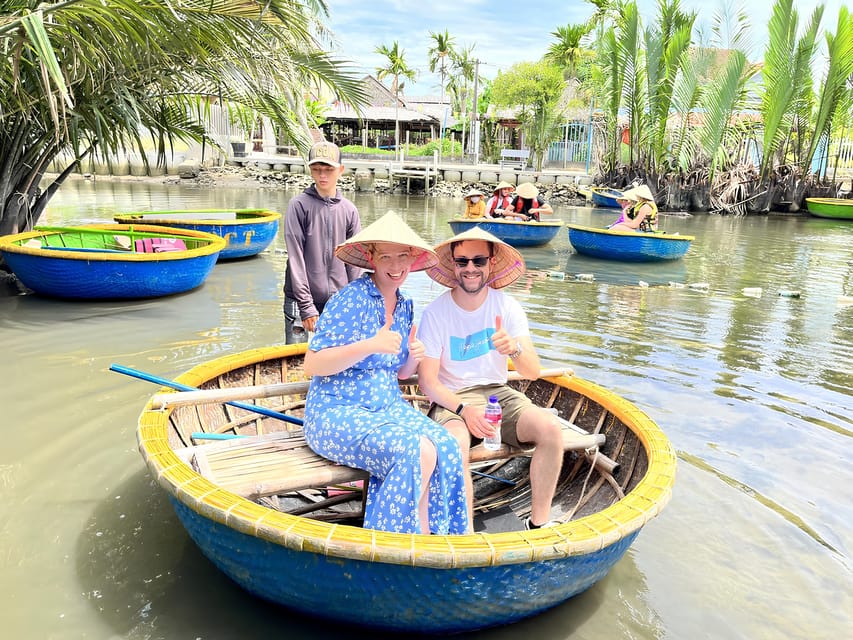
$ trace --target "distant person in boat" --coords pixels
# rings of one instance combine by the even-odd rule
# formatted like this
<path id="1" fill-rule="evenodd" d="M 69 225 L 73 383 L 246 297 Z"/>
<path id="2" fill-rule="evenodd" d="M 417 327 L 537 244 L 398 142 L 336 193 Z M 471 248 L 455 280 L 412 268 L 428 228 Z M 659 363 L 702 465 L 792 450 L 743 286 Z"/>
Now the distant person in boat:
<path id="1" fill-rule="evenodd" d="M 532 183 L 521 183 L 517 188 L 510 205 L 510 212 L 504 214 L 507 217 L 514 217 L 523 221 L 529 221 L 534 220 L 539 222 L 541 213 L 553 214 L 553 208 L 543 200 L 539 195 L 538 191 Z"/>
<path id="2" fill-rule="evenodd" d="M 466 487 L 469 506 L 473 501 L 473 490 L 467 463 L 472 439 L 482 439 L 494 430 L 483 414 L 489 395 L 497 395 L 503 411 L 502 441 L 514 445 L 535 446 L 531 464 L 532 510 L 524 525 L 529 529 L 551 526 L 550 512 L 563 457 L 562 430 L 556 416 L 533 404 L 524 394 L 507 386 L 507 367 L 510 360 L 523 378 L 536 379 L 540 373 L 540 361 L 531 339 L 527 317 L 520 304 L 501 290 L 519 278 L 525 271 L 524 261 L 518 251 L 480 228 L 473 228 L 434 247 L 440 262 L 426 271 L 439 284 L 450 288 L 425 308 L 418 334 L 426 350 L 419 368 L 419 385 L 434 404 L 428 415 L 447 428 L 459 442 L 466 465 Z"/>
<path id="3" fill-rule="evenodd" d="M 513 185 L 501 180 L 496 186 L 493 191 L 493 196 L 487 201 L 485 214 L 487 218 L 503 218 L 505 211 L 510 209 L 512 198 Z"/>
<path id="4" fill-rule="evenodd" d="M 624 222 L 628 217 L 628 212 L 637 204 L 637 198 L 632 189 L 623 191 L 621 197 L 614 198 L 621 209 L 621 215 L 616 221 L 608 225 L 608 229 Z"/>
<path id="5" fill-rule="evenodd" d="M 306 400 L 304 426 L 306 442 L 317 454 L 344 465 L 369 471 L 364 528 L 403 533 L 465 534 L 468 530 L 468 512 L 462 455 L 458 443 L 450 433 L 404 400 L 397 380 L 412 376 L 423 356 L 423 344 L 417 339 L 412 299 L 399 291 L 409 272 L 422 270 L 438 263 L 434 252 L 397 214 L 390 212 L 335 249 L 335 255 L 347 264 L 372 270 L 342 289 L 330 299 L 318 321 L 304 361 L 305 374 L 313 377 Z"/>
<path id="6" fill-rule="evenodd" d="M 466 208 L 464 212 L 463 217 L 467 219 L 476 219 L 484 217 L 486 209 L 486 204 L 484 200 L 484 194 L 478 190 L 472 188 L 464 197 L 466 204 Z"/>
<path id="7" fill-rule="evenodd" d="M 624 195 L 636 198 L 636 204 L 625 212 L 625 220 L 610 226 L 609 230 L 618 231 L 649 232 L 657 231 L 657 207 L 652 193 L 647 185 L 643 184 L 627 191 Z"/>
<path id="8" fill-rule="evenodd" d="M 331 142 L 324 141 L 313 144 L 308 157 L 308 165 L 314 184 L 289 201 L 284 221 L 285 240 L 287 252 L 284 291 L 285 343 L 290 344 L 307 341 L 328 299 L 341 288 L 361 275 L 361 269 L 345 264 L 333 256 L 334 247 L 361 231 L 359 214 L 355 205 L 343 196 L 336 183 L 344 170 L 339 147 Z"/>

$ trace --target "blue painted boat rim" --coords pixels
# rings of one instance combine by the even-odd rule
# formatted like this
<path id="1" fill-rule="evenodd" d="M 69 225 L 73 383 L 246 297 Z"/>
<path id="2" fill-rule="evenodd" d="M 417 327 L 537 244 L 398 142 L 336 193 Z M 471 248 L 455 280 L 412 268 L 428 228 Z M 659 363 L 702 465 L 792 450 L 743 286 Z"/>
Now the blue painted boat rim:
<path id="1" fill-rule="evenodd" d="M 619 231 L 614 231 L 603 228 L 596 228 L 573 224 L 567 224 L 570 233 L 574 230 L 591 233 L 616 237 L 631 237 L 669 241 L 693 241 L 696 236 L 669 234 L 662 232 L 649 233 L 645 232 Z"/>
<path id="2" fill-rule="evenodd" d="M 489 218 L 474 219 L 466 218 L 456 218 L 448 220 L 448 223 L 465 223 L 473 225 L 486 223 L 492 224 L 533 227 L 562 227 L 565 223 L 561 220 L 524 221 L 518 220 L 512 220 Z"/>

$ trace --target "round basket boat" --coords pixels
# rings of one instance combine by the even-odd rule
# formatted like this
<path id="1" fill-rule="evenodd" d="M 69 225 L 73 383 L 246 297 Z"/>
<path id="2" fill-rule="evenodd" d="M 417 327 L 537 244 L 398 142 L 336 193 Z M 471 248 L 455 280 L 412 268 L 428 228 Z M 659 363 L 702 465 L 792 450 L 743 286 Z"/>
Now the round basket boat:
<path id="1" fill-rule="evenodd" d="M 227 243 L 218 256 L 220 261 L 246 258 L 257 255 L 268 247 L 275 238 L 278 231 L 281 213 L 262 209 L 190 209 L 124 213 L 113 216 L 116 222 L 127 224 L 149 224 L 165 227 L 187 229 L 208 233 L 222 237 Z"/>
<path id="2" fill-rule="evenodd" d="M 567 450 L 551 516 L 563 522 L 554 528 L 526 531 L 518 524 L 530 510 L 529 457 L 517 453 L 474 465 L 477 533 L 459 536 L 395 534 L 358 527 L 361 502 L 358 492 L 336 483 L 365 476 L 363 472 L 328 463 L 309 451 L 292 423 L 222 404 L 169 404 L 170 391 L 150 398 L 139 419 L 138 444 L 148 468 L 168 494 L 184 527 L 205 555 L 240 586 L 259 597 L 317 616 L 373 628 L 434 633 L 457 632 L 510 623 L 557 605 L 594 584 L 620 559 L 646 522 L 658 514 L 670 498 L 677 462 L 671 443 L 649 417 L 630 402 L 590 382 L 563 374 L 532 381 L 512 381 L 538 405 L 554 410 L 575 428 L 605 436 L 600 450 Z M 304 406 L 303 344 L 259 349 L 214 360 L 181 375 L 176 382 L 222 395 L 253 384 L 277 393 L 257 403 L 298 418 Z M 415 384 L 404 385 L 404 395 L 423 408 L 427 407 Z M 249 437 L 211 443 L 201 433 Z"/>

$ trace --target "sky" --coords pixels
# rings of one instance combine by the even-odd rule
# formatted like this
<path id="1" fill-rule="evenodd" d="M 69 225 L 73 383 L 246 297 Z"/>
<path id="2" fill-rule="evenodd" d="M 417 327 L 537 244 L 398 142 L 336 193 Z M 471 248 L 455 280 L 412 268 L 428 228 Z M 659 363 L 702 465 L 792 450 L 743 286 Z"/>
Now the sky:
<path id="1" fill-rule="evenodd" d="M 475 57 L 481 61 L 479 75 L 491 79 L 517 62 L 539 60 L 554 39 L 551 33 L 561 26 L 585 22 L 593 13 L 594 6 L 584 1 L 548 0 L 477 0 L 327 0 L 330 16 L 327 25 L 334 33 L 335 43 L 333 50 L 339 57 L 349 60 L 357 73 L 372 74 L 388 59 L 374 52 L 378 45 L 391 46 L 396 39 L 405 53 L 405 59 L 420 75 L 416 82 L 405 81 L 404 95 L 440 95 L 440 77 L 429 72 L 428 51 L 432 43 L 430 32 L 442 33 L 447 30 L 458 48 L 473 44 Z M 712 19 L 726 5 L 746 8 L 752 27 L 753 50 L 746 53 L 751 60 L 761 60 L 771 8 L 769 2 L 734 0 L 681 0 L 682 9 L 698 12 L 697 25 L 709 32 Z M 828 0 L 823 3 L 825 8 L 822 27 L 834 32 L 841 0 Z M 802 28 L 819 2 L 814 0 L 793 0 Z M 649 24 L 657 14 L 657 0 L 637 0 L 644 26 Z"/>

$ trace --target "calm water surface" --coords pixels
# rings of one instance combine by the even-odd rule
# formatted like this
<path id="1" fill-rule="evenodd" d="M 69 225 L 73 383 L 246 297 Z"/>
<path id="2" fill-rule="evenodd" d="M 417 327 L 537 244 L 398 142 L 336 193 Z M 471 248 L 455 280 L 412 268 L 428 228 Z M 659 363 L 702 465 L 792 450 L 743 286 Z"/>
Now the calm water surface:
<path id="1" fill-rule="evenodd" d="M 524 250 L 530 274 L 510 288 L 529 312 L 535 342 L 546 365 L 562 364 L 634 401 L 664 429 L 679 453 L 679 472 L 672 502 L 643 532 L 612 572 L 587 592 L 545 614 L 513 626 L 462 636 L 494 640 L 528 634 L 547 639 L 671 638 L 840 638 L 852 636 L 853 406 L 853 223 L 776 217 L 748 219 L 697 216 L 664 218 L 664 228 L 697 236 L 686 258 L 673 264 L 627 265 L 585 259 L 572 253 L 565 232 L 545 248 Z M 179 639 L 284 638 L 316 640 L 354 634 L 261 602 L 238 589 L 202 556 L 181 528 L 162 492 L 152 482 L 135 447 L 136 417 L 154 386 L 107 371 L 113 362 L 171 377 L 213 357 L 282 341 L 281 285 L 285 258 L 281 232 L 271 250 L 252 260 L 218 265 L 202 288 L 177 297 L 137 302 L 64 302 L 29 296 L 0 298 L 2 444 L 0 462 L 0 612 L 5 638 Z M 283 212 L 293 192 L 231 189 L 209 190 L 125 182 L 67 183 L 52 202 L 42 224 L 106 221 L 117 211 L 204 207 L 266 207 Z M 450 236 L 447 218 L 461 208 L 461 201 L 372 195 L 354 196 L 366 225 L 392 207 L 430 242 Z M 611 211 L 556 205 L 557 218 L 601 227 L 615 217 Z M 413 274 L 406 287 L 420 308 L 443 290 L 422 274 Z M 761 297 L 745 296 L 742 289 L 761 287 Z M 780 296 L 782 290 L 799 290 L 800 298 Z M 594 274 L 594 281 L 577 281 L 576 274 Z"/>

